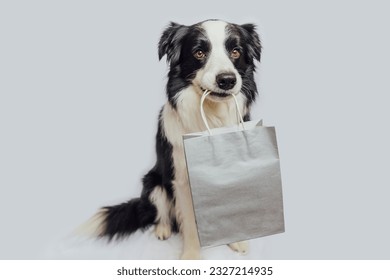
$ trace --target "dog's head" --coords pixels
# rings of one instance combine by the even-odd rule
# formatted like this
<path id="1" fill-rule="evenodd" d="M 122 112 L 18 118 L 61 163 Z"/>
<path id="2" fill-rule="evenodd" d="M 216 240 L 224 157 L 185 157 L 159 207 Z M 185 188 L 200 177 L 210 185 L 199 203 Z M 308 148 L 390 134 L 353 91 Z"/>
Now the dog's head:
<path id="1" fill-rule="evenodd" d="M 170 65 L 170 69 L 167 90 L 169 101 L 175 106 L 175 97 L 178 92 L 189 86 L 193 86 L 196 92 L 200 94 L 205 90 L 211 91 L 209 99 L 215 101 L 223 101 L 233 94 L 243 93 L 247 99 L 247 102 L 252 102 L 255 98 L 257 91 L 253 76 L 255 68 L 254 60 L 260 61 L 261 47 L 259 37 L 253 24 L 237 25 L 218 20 L 209 20 L 190 26 L 186 26 L 175 23 L 171 23 L 164 31 L 159 43 L 159 56 L 160 60 L 165 54 Z"/>

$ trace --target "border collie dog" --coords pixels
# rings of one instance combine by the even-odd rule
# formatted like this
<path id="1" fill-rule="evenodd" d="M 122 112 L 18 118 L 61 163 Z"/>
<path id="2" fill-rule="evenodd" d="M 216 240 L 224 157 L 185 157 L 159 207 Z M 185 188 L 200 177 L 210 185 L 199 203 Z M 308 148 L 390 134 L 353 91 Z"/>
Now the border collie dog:
<path id="1" fill-rule="evenodd" d="M 172 23 L 163 31 L 158 47 L 159 60 L 166 55 L 169 66 L 168 79 L 166 89 L 167 101 L 160 111 L 156 140 L 157 160 L 155 166 L 143 177 L 143 189 L 140 197 L 119 205 L 104 207 L 96 215 L 98 223 L 97 234 L 102 237 L 121 238 L 134 232 L 139 229 L 146 229 L 153 224 L 156 237 L 161 240 L 167 239 L 175 232 L 181 232 L 183 239 L 182 259 L 200 259 L 200 250 L 184 153 L 182 135 L 206 130 L 200 114 L 200 100 L 204 91 L 211 91 L 204 103 L 204 109 L 210 128 L 233 125 L 237 123 L 237 111 L 232 94 L 236 96 L 242 114 L 247 122 L 250 117 L 250 109 L 257 95 L 257 88 L 254 80 L 255 60 L 260 61 L 261 47 L 259 37 L 253 24 L 238 25 L 218 20 L 208 20 L 189 26 Z M 232 249 L 245 254 L 248 245 L 245 241 L 229 244 Z"/>

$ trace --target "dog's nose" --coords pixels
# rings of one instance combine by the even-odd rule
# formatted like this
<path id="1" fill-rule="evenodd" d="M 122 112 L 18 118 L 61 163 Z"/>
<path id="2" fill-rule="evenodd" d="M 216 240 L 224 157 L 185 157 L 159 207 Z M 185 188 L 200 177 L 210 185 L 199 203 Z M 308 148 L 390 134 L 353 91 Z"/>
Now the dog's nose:
<path id="1" fill-rule="evenodd" d="M 233 88 L 235 86 L 237 79 L 236 81 L 236 77 L 234 73 L 221 73 L 216 76 L 216 80 L 218 87 L 224 90 L 228 90 Z"/>

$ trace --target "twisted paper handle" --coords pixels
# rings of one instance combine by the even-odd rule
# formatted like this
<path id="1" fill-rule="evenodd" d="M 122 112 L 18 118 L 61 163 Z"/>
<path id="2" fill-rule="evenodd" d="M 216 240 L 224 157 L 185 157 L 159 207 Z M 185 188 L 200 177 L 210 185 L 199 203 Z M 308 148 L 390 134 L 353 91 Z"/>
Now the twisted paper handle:
<path id="1" fill-rule="evenodd" d="M 202 96 L 200 106 L 200 110 L 202 119 L 210 135 L 212 135 L 212 133 L 207 121 L 204 110 L 203 105 L 205 98 L 212 92 L 208 90 L 205 90 Z M 243 119 L 236 96 L 233 94 L 231 94 L 235 101 L 236 107 L 240 120 L 243 130 L 245 130 L 244 122 Z"/>

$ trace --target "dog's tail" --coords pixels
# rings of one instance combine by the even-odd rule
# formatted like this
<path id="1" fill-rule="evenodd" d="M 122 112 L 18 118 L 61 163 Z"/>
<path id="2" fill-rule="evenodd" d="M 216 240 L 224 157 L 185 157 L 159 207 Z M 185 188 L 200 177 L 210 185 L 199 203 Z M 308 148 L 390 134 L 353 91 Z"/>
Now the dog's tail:
<path id="1" fill-rule="evenodd" d="M 120 239 L 133 233 L 139 229 L 143 230 L 154 224 L 157 213 L 156 207 L 147 199 L 142 197 L 140 198 L 136 198 L 124 203 L 117 205 L 104 207 L 85 224 L 83 226 L 79 232 L 87 233 L 89 235 L 93 235 L 99 237 L 107 237 L 110 241 L 114 238 Z"/>

